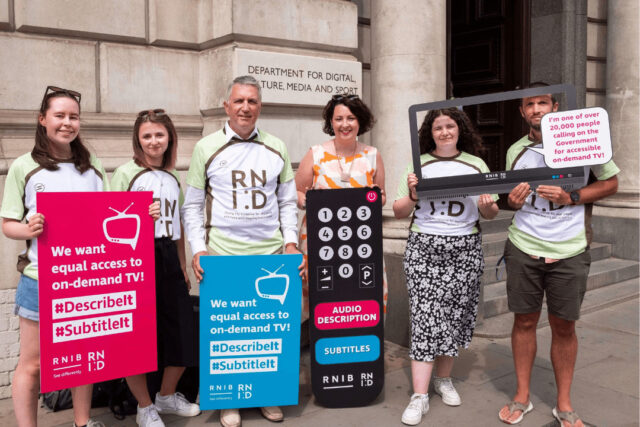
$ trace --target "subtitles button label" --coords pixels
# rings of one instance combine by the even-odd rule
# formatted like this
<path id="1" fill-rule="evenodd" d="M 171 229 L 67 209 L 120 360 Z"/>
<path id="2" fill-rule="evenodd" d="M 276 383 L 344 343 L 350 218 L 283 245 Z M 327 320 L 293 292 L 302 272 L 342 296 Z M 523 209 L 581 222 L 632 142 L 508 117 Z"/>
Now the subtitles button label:
<path id="1" fill-rule="evenodd" d="M 365 362 L 376 361 L 380 355 L 380 341 L 378 337 L 373 335 L 365 335 L 363 336 L 354 336 L 334 338 L 323 338 L 318 340 L 315 345 L 315 354 L 317 362 L 324 365 L 335 364 Z"/>

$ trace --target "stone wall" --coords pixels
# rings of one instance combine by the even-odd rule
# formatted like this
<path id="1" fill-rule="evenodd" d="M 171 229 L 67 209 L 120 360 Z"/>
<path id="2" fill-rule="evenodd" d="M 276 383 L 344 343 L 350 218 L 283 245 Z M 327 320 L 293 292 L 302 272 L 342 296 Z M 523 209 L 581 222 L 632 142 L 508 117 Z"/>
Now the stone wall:
<path id="1" fill-rule="evenodd" d="M 81 133 L 85 142 L 100 158 L 109 172 L 131 157 L 131 131 L 137 112 L 149 108 L 164 108 L 177 126 L 180 141 L 178 167 L 183 179 L 194 144 L 204 135 L 219 129 L 226 120 L 222 106 L 228 83 L 238 74 L 247 74 L 247 65 L 292 64 L 306 72 L 304 81 L 279 80 L 283 86 L 282 96 L 270 96 L 267 90 L 259 127 L 280 137 L 287 143 L 292 161 L 298 163 L 310 146 L 328 139 L 322 132 L 321 109 L 332 94 L 326 91 L 348 90 L 363 95 L 362 67 L 355 55 L 359 45 L 358 8 L 355 3 L 339 0 L 0 0 L 0 170 L 0 192 L 3 191 L 7 170 L 13 159 L 32 149 L 37 112 L 46 86 L 51 85 L 78 90 L 82 95 Z M 10 377 L 16 363 L 19 345 L 17 319 L 12 310 L 18 275 L 15 268 L 17 254 L 25 247 L 23 242 L 9 240 L 0 234 L 0 271 L 4 279 L 0 284 L 0 397 L 10 397 Z M 317 74 L 339 70 L 340 77 L 311 79 L 306 73 Z"/>

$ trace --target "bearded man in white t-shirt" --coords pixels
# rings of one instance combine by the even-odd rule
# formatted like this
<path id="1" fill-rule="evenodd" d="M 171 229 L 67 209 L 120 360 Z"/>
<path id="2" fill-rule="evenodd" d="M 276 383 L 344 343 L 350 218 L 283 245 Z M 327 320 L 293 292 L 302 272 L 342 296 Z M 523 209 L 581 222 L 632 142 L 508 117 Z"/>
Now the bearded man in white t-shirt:
<path id="1" fill-rule="evenodd" d="M 536 327 L 541 313 L 543 297 L 547 297 L 548 317 L 552 334 L 551 357 L 557 388 L 557 401 L 552 413 L 563 427 L 584 425 L 571 405 L 570 393 L 578 346 L 575 324 L 579 317 L 591 261 L 589 253 L 590 204 L 617 192 L 617 166 L 612 161 L 589 168 L 597 180 L 577 190 L 568 193 L 558 186 L 540 185 L 533 192 L 528 183 L 521 183 L 510 192 L 507 204 L 516 211 L 509 231 L 505 251 L 507 270 L 507 289 L 509 309 L 515 313 L 511 339 L 517 382 L 517 389 L 512 401 L 500 410 L 499 419 L 508 424 L 519 423 L 533 408 L 529 394 L 532 369 L 536 354 Z M 545 167 L 543 155 L 526 148 L 542 146 L 542 137 L 540 124 L 543 116 L 558 109 L 558 103 L 552 94 L 522 98 L 520 113 L 529 126 L 529 133 L 510 147 L 507 154 L 507 170 Z M 548 86 L 542 82 L 529 87 Z"/>

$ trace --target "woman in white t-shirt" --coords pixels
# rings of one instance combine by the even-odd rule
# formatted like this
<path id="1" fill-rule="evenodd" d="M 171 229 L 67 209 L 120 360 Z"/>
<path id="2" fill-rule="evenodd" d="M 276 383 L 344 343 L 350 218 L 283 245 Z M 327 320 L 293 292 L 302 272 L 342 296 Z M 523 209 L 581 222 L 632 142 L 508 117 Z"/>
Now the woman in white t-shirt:
<path id="1" fill-rule="evenodd" d="M 158 414 L 175 414 L 186 417 L 197 416 L 200 412 L 199 405 L 190 402 L 175 389 L 186 367 L 198 366 L 197 344 L 198 337 L 193 314 L 193 306 L 189 294 L 190 284 L 186 271 L 184 237 L 182 231 L 180 210 L 183 203 L 183 196 L 175 168 L 178 141 L 175 127 L 169 116 L 161 109 L 140 111 L 134 125 L 133 140 L 133 159 L 115 170 L 111 181 L 113 190 L 124 191 L 152 191 L 155 202 L 150 207 L 150 213 L 155 220 L 155 245 L 156 309 L 158 353 L 158 367 L 163 370 L 161 387 L 153 404 L 147 387 L 146 374 L 133 375 L 126 378 L 128 385 L 138 402 L 136 421 L 142 427 L 163 427 L 164 423 Z"/>
<path id="2" fill-rule="evenodd" d="M 477 229 L 478 213 L 491 220 L 498 214 L 497 197 L 489 194 L 469 197 L 454 197 L 431 200 L 418 196 L 416 190 L 418 180 L 412 165 L 408 165 L 392 209 L 397 219 L 414 215 L 404 258 L 404 265 L 411 308 L 411 347 L 413 395 L 402 416 L 402 423 L 416 426 L 429 408 L 428 390 L 433 367 L 436 362 L 435 391 L 442 396 L 444 403 L 451 406 L 460 406 L 461 400 L 451 381 L 450 373 L 459 347 L 468 347 L 474 330 L 479 296 L 480 279 L 484 266 L 481 237 Z M 424 178 L 432 178 L 488 172 L 488 167 L 476 154 L 481 145 L 481 139 L 463 111 L 454 108 L 429 111 L 419 131 L 421 173 Z"/>
<path id="3" fill-rule="evenodd" d="M 3 220 L 1 229 L 7 238 L 26 241 L 27 249 L 19 255 L 17 267 L 21 274 L 16 293 L 15 314 L 19 315 L 20 335 L 20 355 L 12 382 L 12 395 L 16 420 L 18 426 L 35 426 L 37 422 L 38 392 L 40 381 L 39 311 L 38 290 L 38 269 L 37 248 L 38 238 L 47 226 L 44 216 L 38 212 L 36 204 L 36 192 L 91 192 L 109 190 L 105 172 L 99 160 L 88 151 L 80 137 L 80 107 L 81 93 L 48 85 L 40 107 L 36 126 L 35 143 L 32 151 L 16 158 L 12 164 L 7 175 L 0 214 Z M 100 427 L 105 425 L 98 421 L 89 419 L 92 391 L 92 384 L 72 388 L 74 426 Z"/>

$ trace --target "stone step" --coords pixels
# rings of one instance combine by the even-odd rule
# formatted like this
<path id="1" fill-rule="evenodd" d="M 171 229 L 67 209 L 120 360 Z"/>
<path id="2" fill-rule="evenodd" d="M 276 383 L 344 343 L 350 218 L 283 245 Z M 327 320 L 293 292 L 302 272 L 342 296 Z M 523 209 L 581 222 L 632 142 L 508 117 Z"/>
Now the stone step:
<path id="1" fill-rule="evenodd" d="M 633 299 L 637 299 L 640 294 L 640 279 L 636 277 L 621 282 L 591 290 L 586 293 L 581 309 L 581 315 L 600 310 Z M 510 336 L 513 323 L 513 314 L 508 312 L 490 318 L 486 318 L 475 328 L 474 337 L 495 338 L 504 338 Z M 548 320 L 546 302 L 543 305 L 542 313 L 537 327 L 540 328 L 548 325 Z"/>
<path id="2" fill-rule="evenodd" d="M 607 258 L 592 262 L 589 275 L 587 282 L 587 290 L 589 291 L 619 282 L 639 277 L 639 262 L 615 258 Z M 503 314 L 508 312 L 508 308 L 506 290 L 506 281 L 500 281 L 483 286 L 484 310 L 484 318 L 486 319 Z"/>
<path id="3" fill-rule="evenodd" d="M 498 272 L 498 277 L 496 277 L 496 265 L 502 256 L 502 252 L 498 255 L 492 256 L 485 256 L 485 269 L 481 280 L 484 286 L 500 281 L 506 280 L 506 271 L 504 261 L 500 264 Z M 605 243 L 593 242 L 590 249 L 592 261 L 593 262 L 599 261 L 611 257 L 611 245 Z"/>
<path id="4" fill-rule="evenodd" d="M 500 232 L 505 232 L 508 228 L 512 221 L 513 216 L 515 212 L 511 211 L 501 210 L 495 218 L 491 220 L 487 220 L 482 218 L 480 220 L 480 227 L 483 235 Z"/>
<path id="5" fill-rule="evenodd" d="M 485 234 L 484 233 L 482 237 L 483 245 L 483 250 L 485 258 L 492 257 L 498 257 L 503 255 L 505 243 L 507 239 L 507 233 L 505 230 L 504 232 L 500 232 Z M 495 266 L 495 261 L 493 265 Z"/>

